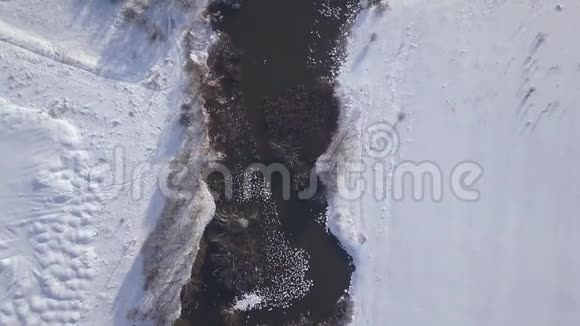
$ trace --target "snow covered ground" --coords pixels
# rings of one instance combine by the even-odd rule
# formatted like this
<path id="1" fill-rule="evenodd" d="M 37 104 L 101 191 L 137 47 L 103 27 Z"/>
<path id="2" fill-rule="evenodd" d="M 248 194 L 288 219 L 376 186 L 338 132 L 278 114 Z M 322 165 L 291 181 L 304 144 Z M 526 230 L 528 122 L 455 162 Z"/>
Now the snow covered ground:
<path id="1" fill-rule="evenodd" d="M 205 2 L 199 0 L 199 7 L 191 7 L 187 17 L 179 7 L 153 0 L 147 13 L 150 23 L 130 24 L 125 20 L 122 1 L 36 0 L 9 0 L 0 2 L 0 211 L 0 325 L 126 325 L 140 322 L 127 320 L 127 315 L 145 299 L 155 303 L 155 291 L 144 292 L 143 261 L 140 249 L 156 226 L 164 206 L 165 199 L 158 190 L 158 172 L 180 149 L 184 129 L 178 125 L 179 108 L 184 100 L 183 87 L 189 78 L 182 74 L 184 51 L 180 42 Z M 178 268 L 159 271 L 166 284 L 175 283 L 167 317 L 174 317 L 178 309 L 180 287 L 191 271 L 193 244 L 177 246 L 169 239 L 165 239 Z M 192 215 L 183 214 L 174 224 L 192 222 Z M 195 230 L 181 226 L 182 232 L 190 231 L 189 241 L 196 242 Z M 202 41 L 197 49 L 204 51 Z M 208 216 L 201 214 L 200 223 Z M 183 259 L 189 264 L 179 265 Z M 172 256 L 165 252 L 166 260 Z"/>
<path id="2" fill-rule="evenodd" d="M 440 168 L 443 182 L 442 199 L 437 202 L 427 198 L 417 201 L 407 192 L 402 200 L 392 200 L 392 193 L 383 199 L 367 184 L 361 198 L 350 200 L 337 192 L 333 193 L 330 226 L 354 256 L 357 267 L 353 282 L 356 316 L 354 325 L 539 325 L 578 325 L 580 320 L 580 225 L 577 202 L 580 197 L 580 130 L 576 124 L 580 118 L 580 46 L 574 37 L 580 21 L 580 4 L 574 0 L 451 0 L 437 1 L 415 0 L 392 0 L 387 11 L 375 8 L 361 12 L 352 31 L 349 56 L 340 74 L 340 94 L 343 103 L 342 132 L 333 149 L 339 154 L 338 175 L 352 171 L 353 161 L 367 166 L 362 176 L 369 184 L 377 180 L 388 185 L 387 194 L 397 188 L 397 173 L 378 175 L 370 168 L 375 164 L 431 161 Z M 479 200 L 463 201 L 450 191 L 450 176 L 456 165 L 467 160 L 475 162 L 483 169 L 483 175 L 471 185 L 479 192 Z M 369 145 L 368 140 L 388 124 L 396 126 L 396 134 L 383 129 L 382 140 L 399 140 L 399 149 L 376 154 L 380 142 Z"/>
<path id="3" fill-rule="evenodd" d="M 580 21 L 580 4 L 574 0 L 396 0 L 386 9 L 363 10 L 353 28 L 349 55 L 339 77 L 343 111 L 340 134 L 329 155 L 338 155 L 338 177 L 359 166 L 367 167 L 362 174 L 367 183 L 348 193 L 332 193 L 329 226 L 354 256 L 357 267 L 354 277 L 355 325 L 578 325 L 580 318 L 580 223 L 575 202 L 579 197 L 580 130 L 575 125 L 580 115 L 575 106 L 580 99 L 580 47 L 573 37 Z M 179 41 L 204 1 L 200 1 L 188 17 L 175 7 L 162 5 L 147 13 L 154 24 L 129 24 L 124 21 L 121 1 L 75 0 L 0 0 L 0 217 L 0 325 L 128 325 L 127 316 L 148 317 L 148 312 L 134 307 L 156 308 L 158 296 L 169 296 L 167 319 L 177 314 L 178 290 L 190 271 L 195 243 L 212 209 L 203 192 L 179 211 L 174 220 L 160 224 L 162 233 L 152 236 L 166 203 L 158 188 L 157 173 L 180 149 L 184 131 L 177 122 L 187 76 L 182 75 L 183 53 Z M 427 162 L 437 165 L 443 180 L 441 201 L 416 200 L 407 192 L 402 200 L 391 199 L 399 181 L 393 167 L 404 162 Z M 474 161 L 484 173 L 472 186 L 480 192 L 477 201 L 465 201 L 452 192 L 450 178 L 457 164 Z M 142 246 L 148 242 L 152 248 L 167 239 L 157 265 L 144 268 L 150 276 L 162 266 L 154 281 L 162 281 L 167 287 L 144 290 Z M 397 140 L 399 146 L 380 151 L 381 141 L 369 145 L 369 136 Z M 208 35 L 201 36 L 195 45 L 202 62 Z M 201 151 L 204 143 L 191 141 L 186 145 Z M 208 206 L 198 214 L 189 214 L 201 203 Z M 366 190 L 361 196 L 347 197 L 359 190 Z M 372 167 L 385 167 L 381 176 Z M 374 183 L 388 187 L 377 190 Z"/>

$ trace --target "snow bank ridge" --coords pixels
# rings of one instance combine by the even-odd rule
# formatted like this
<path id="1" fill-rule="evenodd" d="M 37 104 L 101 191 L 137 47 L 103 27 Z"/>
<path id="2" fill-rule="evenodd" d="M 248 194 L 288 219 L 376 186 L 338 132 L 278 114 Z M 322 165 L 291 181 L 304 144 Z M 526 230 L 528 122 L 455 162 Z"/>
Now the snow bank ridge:
<path id="1" fill-rule="evenodd" d="M 75 50 L 76 53 L 72 53 L 69 49 L 65 49 L 42 37 L 34 34 L 28 31 L 23 31 L 0 20 L 0 42 L 4 42 L 21 48 L 63 64 L 68 65 L 95 74 L 100 73 L 97 63 L 97 58 L 90 56 L 85 53 L 80 49 Z"/>

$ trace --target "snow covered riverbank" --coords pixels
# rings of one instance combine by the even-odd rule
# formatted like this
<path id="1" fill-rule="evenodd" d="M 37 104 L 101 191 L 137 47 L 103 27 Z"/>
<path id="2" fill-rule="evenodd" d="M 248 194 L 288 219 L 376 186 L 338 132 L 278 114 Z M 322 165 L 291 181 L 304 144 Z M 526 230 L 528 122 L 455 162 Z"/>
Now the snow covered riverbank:
<path id="1" fill-rule="evenodd" d="M 358 199 L 350 200 L 335 192 L 332 199 L 330 227 L 354 256 L 357 267 L 352 288 L 355 303 L 356 325 L 575 325 L 579 322 L 580 285 L 577 276 L 580 272 L 580 223 L 577 206 L 579 195 L 580 132 L 576 125 L 580 115 L 576 106 L 580 99 L 580 46 L 572 38 L 580 17 L 580 7 L 576 1 L 516 1 L 454 0 L 440 1 L 403 0 L 391 1 L 389 10 L 375 8 L 361 12 L 352 31 L 349 56 L 338 79 L 343 103 L 342 130 L 333 149 L 340 158 L 337 171 L 344 176 L 351 167 L 346 160 L 362 163 L 367 169 L 361 174 L 368 183 L 384 179 L 389 195 L 396 174 L 378 175 L 370 168 L 377 163 L 433 162 L 443 175 L 442 201 L 436 202 L 427 197 L 417 202 L 409 192 L 400 200 L 384 199 L 369 189 Z M 483 168 L 483 175 L 471 185 L 480 193 L 476 201 L 461 200 L 450 189 L 450 176 L 457 164 L 469 160 Z M 381 158 L 368 151 L 368 138 L 378 123 L 395 127 L 399 147 Z"/>
<path id="2" fill-rule="evenodd" d="M 0 2 L 0 149 L 2 156 L 0 176 L 0 325 L 122 325 L 148 323 L 145 319 L 177 319 L 180 307 L 179 293 L 190 274 L 197 243 L 214 207 L 203 189 L 168 220 L 161 218 L 166 198 L 159 187 L 166 184 L 168 162 L 180 151 L 183 139 L 187 139 L 187 149 L 194 151 L 187 162 L 195 166 L 196 156 L 205 145 L 202 138 L 203 122 L 200 118 L 189 127 L 196 131 L 188 135 L 179 123 L 179 108 L 188 99 L 183 87 L 192 81 L 183 72 L 186 55 L 181 42 L 205 5 L 205 1 L 195 2 L 187 11 L 178 6 L 187 2 L 164 3 L 148 2 L 138 23 L 131 22 L 126 5 L 136 2 L 59 0 L 55 1 L 20 0 Z M 195 31 L 201 35 L 189 45 L 200 56 L 200 63 L 211 34 L 200 21 Z M 162 250 L 158 248 L 160 237 L 163 242 Z"/>

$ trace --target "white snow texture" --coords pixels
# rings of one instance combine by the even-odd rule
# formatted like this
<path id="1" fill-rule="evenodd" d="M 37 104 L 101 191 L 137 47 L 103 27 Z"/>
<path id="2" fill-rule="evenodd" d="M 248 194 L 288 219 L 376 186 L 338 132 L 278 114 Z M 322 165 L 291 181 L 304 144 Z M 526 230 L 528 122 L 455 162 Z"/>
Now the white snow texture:
<path id="1" fill-rule="evenodd" d="M 173 220 L 162 219 L 166 198 L 159 190 L 164 174 L 160 173 L 180 150 L 186 137 L 190 149 L 198 151 L 205 146 L 202 121 L 197 121 L 190 127 L 197 132 L 187 133 L 179 124 L 179 106 L 189 99 L 183 88 L 190 80 L 182 71 L 187 57 L 181 42 L 191 29 L 200 34 L 190 53 L 203 60 L 212 33 L 199 14 L 206 1 L 193 2 L 188 11 L 179 6 L 188 1 L 0 0 L 0 169 L 0 325 L 145 325 L 177 318 L 180 308 L 179 291 L 188 278 L 201 234 L 212 213 L 213 206 L 204 185 Z M 124 12 L 126 7 L 138 2 L 145 9 L 140 23 L 129 22 Z M 165 251 L 142 249 L 164 237 Z M 156 272 L 159 278 L 146 280 L 143 272 Z M 194 153 L 188 161 L 193 167 L 199 158 Z"/>
<path id="2" fill-rule="evenodd" d="M 340 72 L 338 93 L 342 100 L 341 131 L 327 156 L 321 160 L 321 170 L 330 155 L 339 165 L 324 180 L 331 185 L 330 228 L 342 241 L 355 258 L 356 269 L 351 289 L 356 304 L 354 325 L 506 326 L 511 325 L 544 326 L 548 325 L 571 326 L 580 325 L 580 216 L 578 212 L 580 193 L 580 128 L 576 125 L 580 118 L 580 44 L 573 39 L 580 20 L 580 2 L 573 0 L 442 0 L 391 0 L 387 11 L 374 7 L 363 10 L 353 27 L 349 45 L 349 55 Z M 436 164 L 443 173 L 443 198 L 437 202 L 429 199 L 414 200 L 409 192 L 398 201 L 388 195 L 377 198 L 370 187 L 357 199 L 344 198 L 334 186 L 349 167 L 349 162 L 360 162 L 367 168 L 361 173 L 368 184 L 386 184 L 387 195 L 397 184 L 392 167 L 381 176 L 374 173 L 372 168 L 376 163 L 398 166 L 405 162 L 421 163 L 426 161 Z M 450 190 L 448 176 L 456 165 L 466 160 L 476 162 L 485 172 L 474 185 L 480 195 L 477 201 L 460 200 Z M 396 126 L 399 149 L 382 158 L 368 152 L 368 140 L 378 122 Z M 395 138 L 385 132 L 385 141 Z"/>

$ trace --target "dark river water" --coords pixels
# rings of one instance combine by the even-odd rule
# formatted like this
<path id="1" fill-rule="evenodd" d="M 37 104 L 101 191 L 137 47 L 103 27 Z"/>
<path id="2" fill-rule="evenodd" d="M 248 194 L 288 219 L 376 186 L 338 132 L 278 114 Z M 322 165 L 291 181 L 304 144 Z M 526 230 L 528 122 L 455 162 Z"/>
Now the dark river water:
<path id="1" fill-rule="evenodd" d="M 208 126 L 211 145 L 224 156 L 220 163 L 227 166 L 234 174 L 234 199 L 216 197 L 216 217 L 205 231 L 192 274 L 192 283 L 182 290 L 183 312 L 178 324 L 189 325 L 340 325 L 348 314 L 349 298 L 347 293 L 354 268 L 351 259 L 334 236 L 327 232 L 325 225 L 326 204 L 323 186 L 318 182 L 318 190 L 313 198 L 301 199 L 297 195 L 307 184 L 309 173 L 317 159 L 327 148 L 335 131 L 338 114 L 338 102 L 333 95 L 333 74 L 339 64 L 345 29 L 357 10 L 355 0 L 245 0 L 233 5 L 224 2 L 212 5 L 208 10 L 214 28 L 221 33 L 220 42 L 212 49 L 208 63 L 211 71 L 202 88 L 205 105 L 209 118 Z M 279 163 L 287 167 L 292 176 L 290 198 L 283 198 L 284 181 L 280 174 L 275 174 L 271 182 L 271 197 L 244 200 L 237 189 L 242 187 L 240 179 L 248 165 L 256 162 L 266 164 Z M 232 304 L 244 293 L 264 288 L 292 287 L 293 282 L 301 283 L 287 274 L 298 275 L 305 260 L 308 267 L 303 278 L 309 281 L 307 290 L 282 304 L 271 304 L 246 311 L 231 311 Z M 206 179 L 211 189 L 218 193 L 225 189 L 219 176 L 211 175 Z M 290 257 L 278 256 L 278 252 L 291 253 Z M 257 180 L 255 185 L 261 186 L 264 180 Z"/>

